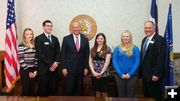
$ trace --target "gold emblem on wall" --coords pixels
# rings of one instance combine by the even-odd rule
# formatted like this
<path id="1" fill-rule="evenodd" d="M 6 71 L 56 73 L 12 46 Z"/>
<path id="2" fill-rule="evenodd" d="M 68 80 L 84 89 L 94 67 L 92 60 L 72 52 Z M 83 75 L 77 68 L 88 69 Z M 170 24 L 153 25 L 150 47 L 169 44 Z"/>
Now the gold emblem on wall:
<path id="1" fill-rule="evenodd" d="M 90 40 L 94 37 L 97 31 L 97 26 L 95 21 L 91 16 L 85 15 L 79 15 L 74 18 L 73 19 L 70 24 L 70 28 L 69 26 L 70 30 L 71 33 L 71 24 L 74 22 L 79 22 L 81 27 L 80 33 L 83 34 Z"/>

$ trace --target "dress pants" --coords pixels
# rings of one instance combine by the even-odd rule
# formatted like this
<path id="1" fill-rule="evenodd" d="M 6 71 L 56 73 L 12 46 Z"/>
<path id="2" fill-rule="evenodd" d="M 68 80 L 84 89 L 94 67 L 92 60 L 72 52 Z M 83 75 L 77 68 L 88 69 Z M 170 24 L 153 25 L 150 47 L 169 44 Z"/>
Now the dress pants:
<path id="1" fill-rule="evenodd" d="M 161 101 L 162 99 L 162 80 L 158 81 L 154 81 L 156 82 L 152 81 L 148 82 L 143 80 L 143 91 L 144 97 L 151 97 L 155 99 L 157 100 L 155 101 Z"/>
<path id="2" fill-rule="evenodd" d="M 115 75 L 115 78 L 118 91 L 118 95 L 119 97 L 123 97 L 134 98 L 135 96 L 135 92 L 137 77 L 135 76 L 133 76 L 129 79 L 127 80 L 126 78 L 125 80 L 120 77 L 121 76 Z"/>
<path id="3" fill-rule="evenodd" d="M 45 75 L 39 75 L 38 80 L 38 95 L 41 96 L 55 96 L 57 93 L 57 71 L 51 72 L 50 71 Z"/>
<path id="4" fill-rule="evenodd" d="M 22 96 L 35 96 L 35 82 L 36 82 L 35 78 L 30 79 L 29 74 L 30 70 L 28 69 L 25 70 L 21 69 L 20 70 L 20 75 L 22 86 Z"/>
<path id="5" fill-rule="evenodd" d="M 66 75 L 68 76 L 64 78 L 64 82 L 65 86 L 64 93 L 65 96 L 81 96 L 83 91 L 83 74 L 82 73 L 78 73 L 72 74 L 68 73 L 70 74 Z"/>

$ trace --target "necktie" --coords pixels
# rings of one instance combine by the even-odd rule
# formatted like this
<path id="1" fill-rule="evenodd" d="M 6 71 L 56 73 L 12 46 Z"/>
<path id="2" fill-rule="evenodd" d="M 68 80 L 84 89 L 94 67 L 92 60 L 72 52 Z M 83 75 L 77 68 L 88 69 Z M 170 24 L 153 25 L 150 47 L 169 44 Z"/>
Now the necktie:
<path id="1" fill-rule="evenodd" d="M 78 52 L 79 50 L 79 39 L 77 35 L 76 37 L 76 48 Z"/>
<path id="2" fill-rule="evenodd" d="M 144 58 L 146 52 L 148 40 L 149 40 L 147 37 L 143 45 L 142 54 L 142 58 Z"/>
<path id="3" fill-rule="evenodd" d="M 52 36 L 48 35 L 49 42 L 52 43 L 51 37 Z"/>

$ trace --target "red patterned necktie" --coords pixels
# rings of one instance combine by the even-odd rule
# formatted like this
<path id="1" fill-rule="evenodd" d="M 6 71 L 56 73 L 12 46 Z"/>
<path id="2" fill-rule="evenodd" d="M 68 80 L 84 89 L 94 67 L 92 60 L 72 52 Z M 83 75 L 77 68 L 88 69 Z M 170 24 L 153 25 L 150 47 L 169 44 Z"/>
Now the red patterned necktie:
<path id="1" fill-rule="evenodd" d="M 77 35 L 76 37 L 76 48 L 78 52 L 79 50 L 79 39 Z"/>

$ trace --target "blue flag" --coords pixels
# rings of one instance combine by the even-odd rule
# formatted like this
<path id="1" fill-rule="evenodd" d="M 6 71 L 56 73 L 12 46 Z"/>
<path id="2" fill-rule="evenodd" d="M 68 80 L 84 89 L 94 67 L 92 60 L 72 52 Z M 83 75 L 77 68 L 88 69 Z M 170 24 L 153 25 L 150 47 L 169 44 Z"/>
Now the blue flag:
<path id="1" fill-rule="evenodd" d="M 151 5 L 150 16 L 150 20 L 153 21 L 156 26 L 156 33 L 158 34 L 159 33 L 158 26 L 158 11 L 157 4 L 157 0 L 152 0 Z"/>
<path id="2" fill-rule="evenodd" d="M 164 35 L 164 37 L 166 41 L 166 58 L 165 65 L 166 75 L 167 73 L 166 78 L 166 85 L 169 86 L 173 86 L 174 84 L 174 63 L 173 58 L 174 60 L 173 53 L 173 36 L 172 21 L 172 15 L 171 6 L 171 2 L 169 5 L 169 9 L 168 14 L 167 23 Z"/>

